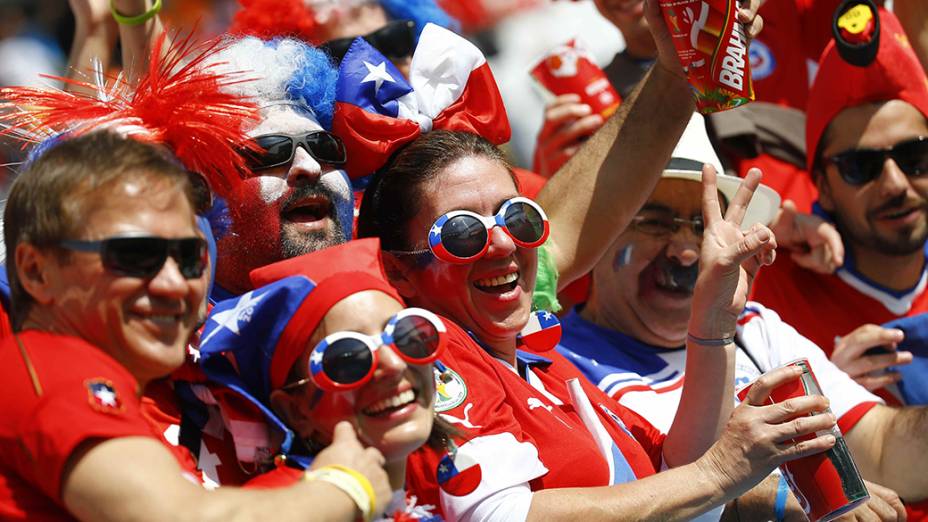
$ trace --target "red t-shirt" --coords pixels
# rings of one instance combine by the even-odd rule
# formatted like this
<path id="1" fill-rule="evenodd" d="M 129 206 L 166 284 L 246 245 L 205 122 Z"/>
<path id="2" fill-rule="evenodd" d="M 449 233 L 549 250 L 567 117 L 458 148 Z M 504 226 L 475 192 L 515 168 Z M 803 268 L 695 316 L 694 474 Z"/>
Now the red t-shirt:
<path id="1" fill-rule="evenodd" d="M 542 357 L 521 353 L 518 370 L 492 357 L 458 327 L 447 321 L 450 343 L 440 360 L 446 369 L 438 387 L 436 411 L 462 432 L 455 457 L 426 446 L 412 454 L 407 463 L 407 491 L 421 503 L 441 506 L 443 518 L 454 519 L 495 493 L 527 482 L 533 491 L 552 488 L 605 486 L 647 477 L 660 467 L 664 436 L 640 416 L 618 404 L 586 380 L 572 364 L 552 350 Z M 438 468 L 450 462 L 461 472 L 449 480 Z"/>
<path id="2" fill-rule="evenodd" d="M 61 475 L 70 455 L 82 442 L 92 439 L 105 440 L 114 438 L 136 436 L 160 438 L 143 416 L 140 407 L 138 384 L 127 370 L 104 352 L 80 339 L 31 330 L 0 340 L 0 443 L 0 520 L 72 520 L 63 505 L 61 497 Z"/>

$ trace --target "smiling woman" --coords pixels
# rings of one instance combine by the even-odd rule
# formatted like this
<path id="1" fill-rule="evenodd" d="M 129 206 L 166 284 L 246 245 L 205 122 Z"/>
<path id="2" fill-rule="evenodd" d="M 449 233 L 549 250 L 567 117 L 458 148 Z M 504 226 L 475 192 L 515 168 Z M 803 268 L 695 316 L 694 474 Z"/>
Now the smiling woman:
<path id="1" fill-rule="evenodd" d="M 265 488 L 289 485 L 302 480 L 305 470 L 321 450 L 331 444 L 340 423 L 350 423 L 366 446 L 381 451 L 395 496 L 386 510 L 391 513 L 423 508 L 407 504 L 404 491 L 407 456 L 430 439 L 440 445 L 448 430 L 433 421 L 434 384 L 432 364 L 441 354 L 448 340 L 444 322 L 427 310 L 404 307 L 403 300 L 387 280 L 380 261 L 379 241 L 368 239 L 349 243 L 260 268 L 250 275 L 256 289 L 240 298 L 218 303 L 208 319 L 200 349 L 204 371 L 217 383 L 230 387 L 263 412 L 283 441 L 270 449 L 284 458 L 262 463 L 266 472 L 251 480 L 249 486 Z M 235 401 L 224 401 L 221 407 L 232 408 Z M 224 409 L 224 417 L 235 413 Z"/>

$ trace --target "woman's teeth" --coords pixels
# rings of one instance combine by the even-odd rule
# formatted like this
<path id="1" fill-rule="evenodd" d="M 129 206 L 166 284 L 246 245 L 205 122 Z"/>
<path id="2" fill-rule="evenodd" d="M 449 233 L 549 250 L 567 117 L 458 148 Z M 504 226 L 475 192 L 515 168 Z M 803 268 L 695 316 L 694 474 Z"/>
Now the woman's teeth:
<path id="1" fill-rule="evenodd" d="M 400 393 L 392 397 L 381 400 L 369 406 L 362 411 L 366 415 L 377 415 L 387 410 L 399 408 L 415 401 L 416 395 L 414 390 L 410 389 Z"/>
<path id="2" fill-rule="evenodd" d="M 476 281 L 475 285 L 480 288 L 485 289 L 511 284 L 518 280 L 519 274 L 517 271 L 506 275 L 482 279 Z"/>

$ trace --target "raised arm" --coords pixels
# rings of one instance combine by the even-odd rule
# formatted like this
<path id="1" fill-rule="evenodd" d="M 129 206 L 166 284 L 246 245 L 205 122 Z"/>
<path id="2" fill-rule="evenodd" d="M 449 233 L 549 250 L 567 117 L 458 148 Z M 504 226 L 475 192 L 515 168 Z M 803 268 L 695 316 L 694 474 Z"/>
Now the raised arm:
<path id="1" fill-rule="evenodd" d="M 154 42 L 164 29 L 159 16 L 155 14 L 142 24 L 119 24 L 119 35 L 121 44 L 123 68 L 130 83 L 134 84 L 146 71 L 148 59 Z M 127 17 L 133 17 L 151 12 L 155 0 L 112 0 L 112 5 L 117 12 Z"/>
<path id="2" fill-rule="evenodd" d="M 74 37 L 68 64 L 67 75 L 71 78 L 81 81 L 90 81 L 93 68 L 93 59 L 99 59 L 102 71 L 108 70 L 118 34 L 117 26 L 110 13 L 108 0 L 68 0 L 75 20 Z M 66 84 L 65 89 L 74 92 L 90 95 L 95 93 L 81 91 L 80 87 L 70 84 Z"/>
<path id="3" fill-rule="evenodd" d="M 893 4 L 893 10 L 901 22 L 908 37 L 924 69 L 928 72 L 928 4 L 922 0 L 895 0 Z"/>
<path id="4" fill-rule="evenodd" d="M 658 49 L 658 60 L 636 90 L 622 106 L 549 181 L 537 198 L 550 219 L 552 231 L 549 248 L 559 272 L 559 289 L 588 272 L 625 228 L 653 190 L 694 109 L 694 104 L 680 63 L 656 1 L 646 1 L 646 16 Z M 751 0 L 738 14 L 740 20 L 750 25 L 749 31 L 752 36 L 759 32 L 762 22 L 756 15 L 758 0 Z"/>

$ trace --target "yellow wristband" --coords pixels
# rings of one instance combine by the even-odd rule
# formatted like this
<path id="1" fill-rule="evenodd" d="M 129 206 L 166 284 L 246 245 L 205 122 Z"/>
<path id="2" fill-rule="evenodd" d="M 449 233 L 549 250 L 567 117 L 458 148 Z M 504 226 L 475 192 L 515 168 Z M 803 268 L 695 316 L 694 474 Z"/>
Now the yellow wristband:
<path id="1" fill-rule="evenodd" d="M 162 0 L 155 0 L 153 6 L 148 11 L 136 16 L 126 16 L 118 12 L 114 4 L 115 0 L 110 0 L 110 7 L 112 16 L 119 24 L 126 25 L 140 25 L 151 19 L 160 12 L 162 5 Z"/>
<path id="2" fill-rule="evenodd" d="M 372 521 L 376 504 L 376 496 L 370 481 L 360 473 L 348 467 L 337 465 L 329 465 L 316 470 L 305 472 L 304 479 L 310 481 L 319 480 L 327 482 L 337 487 L 347 494 L 355 503 L 361 512 L 363 520 L 367 522 Z"/>

